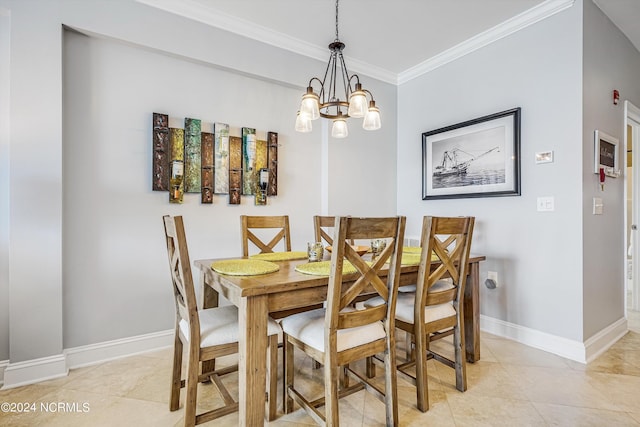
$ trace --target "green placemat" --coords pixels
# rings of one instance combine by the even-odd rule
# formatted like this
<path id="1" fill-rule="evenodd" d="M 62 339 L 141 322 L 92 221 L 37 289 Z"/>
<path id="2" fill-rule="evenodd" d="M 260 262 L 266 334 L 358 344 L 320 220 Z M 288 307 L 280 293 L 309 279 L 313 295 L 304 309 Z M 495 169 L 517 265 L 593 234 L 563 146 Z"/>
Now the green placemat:
<path id="1" fill-rule="evenodd" d="M 304 274 L 323 276 L 330 276 L 331 261 L 322 261 L 320 262 L 316 262 L 301 264 L 295 267 L 295 270 Z M 354 273 L 357 271 L 353 265 L 350 262 L 346 261 L 343 264 L 343 274 L 347 274 Z"/>
<path id="2" fill-rule="evenodd" d="M 279 266 L 271 262 L 262 260 L 246 259 L 237 259 L 233 260 L 224 260 L 213 262 L 210 267 L 215 271 L 222 274 L 240 276 L 248 276 L 265 274 L 275 272 L 279 270 Z"/>
<path id="3" fill-rule="evenodd" d="M 248 258 L 270 261 L 281 261 L 302 259 L 306 259 L 308 255 L 303 251 L 288 251 L 286 252 L 282 252 L 264 253 L 252 255 Z"/>

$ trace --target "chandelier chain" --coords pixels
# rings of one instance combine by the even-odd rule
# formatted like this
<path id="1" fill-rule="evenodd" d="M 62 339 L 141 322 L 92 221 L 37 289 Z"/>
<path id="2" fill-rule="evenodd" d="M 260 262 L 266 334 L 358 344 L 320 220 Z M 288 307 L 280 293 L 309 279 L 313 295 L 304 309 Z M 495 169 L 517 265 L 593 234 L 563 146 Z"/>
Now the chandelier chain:
<path id="1" fill-rule="evenodd" d="M 335 21 L 335 28 L 336 36 L 335 41 L 339 41 L 339 34 L 338 15 L 338 6 L 339 0 L 336 0 L 335 15 L 336 16 Z"/>

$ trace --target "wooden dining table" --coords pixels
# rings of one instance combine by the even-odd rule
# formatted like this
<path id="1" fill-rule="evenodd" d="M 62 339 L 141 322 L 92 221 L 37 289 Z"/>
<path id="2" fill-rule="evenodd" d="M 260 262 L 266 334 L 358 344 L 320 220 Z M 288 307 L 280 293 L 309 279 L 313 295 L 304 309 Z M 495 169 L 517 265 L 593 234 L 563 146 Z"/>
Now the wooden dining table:
<path id="1" fill-rule="evenodd" d="M 211 268 L 212 263 L 222 259 L 204 259 L 193 261 L 200 273 L 200 304 L 205 308 L 218 306 L 220 295 L 239 308 L 239 357 L 238 361 L 239 391 L 239 425 L 244 426 L 264 426 L 266 373 L 267 335 L 267 320 L 269 315 L 282 316 L 288 312 L 326 301 L 328 277 L 304 274 L 295 270 L 296 265 L 308 262 L 305 259 L 278 261 L 279 270 L 273 273 L 251 276 L 237 276 L 221 274 Z M 464 312 L 465 343 L 467 360 L 472 363 L 480 359 L 479 299 L 479 264 L 485 257 L 472 255 L 469 259 L 469 273 L 463 302 Z M 401 269 L 400 286 L 415 284 L 417 277 L 418 265 L 403 265 Z"/>

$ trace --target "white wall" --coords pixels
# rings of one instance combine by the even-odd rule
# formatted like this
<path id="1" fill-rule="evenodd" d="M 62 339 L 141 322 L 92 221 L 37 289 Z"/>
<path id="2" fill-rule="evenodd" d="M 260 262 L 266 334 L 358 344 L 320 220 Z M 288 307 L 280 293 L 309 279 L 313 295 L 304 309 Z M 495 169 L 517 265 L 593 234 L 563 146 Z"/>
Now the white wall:
<path id="1" fill-rule="evenodd" d="M 0 2 L 0 361 L 9 359 L 9 336 L 8 332 L 9 310 L 9 121 L 10 100 L 9 95 L 10 77 L 9 73 L 10 59 L 10 13 Z"/>
<path id="2" fill-rule="evenodd" d="M 419 236 L 422 215 L 474 215 L 476 222 L 472 252 L 488 256 L 481 266 L 481 283 L 489 270 L 498 272 L 499 288 L 492 290 L 481 287 L 481 315 L 520 329 L 524 328 L 575 341 L 582 342 L 582 198 L 582 164 L 578 161 L 582 150 L 581 127 L 582 86 L 581 81 L 581 7 L 577 3 L 570 8 L 409 82 L 399 87 L 398 136 L 398 213 L 408 215 L 407 235 Z M 508 109 L 522 107 L 521 158 L 522 196 L 421 201 L 421 133 Z M 536 212 L 536 198 L 540 196 L 555 196 L 555 212 Z M 535 165 L 535 152 L 554 150 L 554 163 Z"/>
<path id="3" fill-rule="evenodd" d="M 361 81 L 374 93 L 383 113 L 383 130 L 376 132 L 358 131 L 359 122 L 350 123 L 350 137 L 342 142 L 329 139 L 318 124 L 311 134 L 295 134 L 293 126 L 300 97 L 309 77 L 322 73 L 326 64 L 159 11 L 131 1 L 8 1 L 11 12 L 11 156 L 10 289 L 11 293 L 9 325 L 0 318 L 0 334 L 11 335 L 9 372 L 16 363 L 60 354 L 63 349 L 164 330 L 172 326 L 173 312 L 160 215 L 184 214 L 192 258 L 235 255 L 240 252 L 239 214 L 290 214 L 294 247 L 300 248 L 312 235 L 311 215 L 322 212 L 358 214 L 383 215 L 395 213 L 395 135 L 396 87 L 361 75 Z M 267 207 L 257 207 L 246 197 L 240 206 L 228 206 L 225 197 L 216 197 L 213 205 L 201 205 L 196 195 L 187 195 L 184 206 L 169 205 L 167 193 L 151 192 L 151 115 L 154 111 L 171 114 L 171 126 L 180 126 L 184 117 L 202 118 L 205 128 L 218 120 L 236 127 L 247 126 L 279 132 L 279 195 L 270 199 Z M 326 192 L 331 183 L 340 183 L 342 191 L 333 194 Z M 372 166 L 379 169 L 375 180 L 366 177 Z M 63 31 L 62 24 L 79 32 Z"/>
<path id="4" fill-rule="evenodd" d="M 640 105 L 640 54 L 629 41 L 591 1 L 584 1 L 584 55 L 583 168 L 583 181 L 584 203 L 583 208 L 584 236 L 584 335 L 587 339 L 614 322 L 624 318 L 625 314 L 624 303 L 626 261 L 624 209 L 625 197 L 624 190 L 624 174 L 619 179 L 606 178 L 604 192 L 600 189 L 598 177 L 594 172 L 593 132 L 598 129 L 618 139 L 620 168 L 623 174 L 626 149 L 624 145 L 624 99 L 629 100 L 636 105 Z M 604 215 L 592 216 L 592 197 L 602 198 L 604 205 Z M 614 89 L 620 90 L 621 100 L 616 107 L 612 102 L 612 93 Z"/>

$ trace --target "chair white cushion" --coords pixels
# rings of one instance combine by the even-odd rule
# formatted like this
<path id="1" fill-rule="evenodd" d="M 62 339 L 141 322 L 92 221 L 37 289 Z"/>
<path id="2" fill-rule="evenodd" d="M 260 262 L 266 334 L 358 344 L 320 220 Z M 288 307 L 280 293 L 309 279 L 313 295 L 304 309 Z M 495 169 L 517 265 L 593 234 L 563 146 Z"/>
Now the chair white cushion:
<path id="1" fill-rule="evenodd" d="M 201 310 L 198 311 L 200 326 L 201 343 L 200 346 L 202 348 L 238 342 L 239 336 L 238 313 L 237 307 L 231 305 Z M 276 322 L 269 318 L 267 329 L 269 336 L 276 334 L 281 330 Z M 189 324 L 185 319 L 181 319 L 179 324 L 182 334 L 189 340 Z"/>
<path id="2" fill-rule="evenodd" d="M 453 282 L 451 278 L 445 278 L 439 280 L 432 286 L 431 291 L 436 292 L 453 288 Z M 403 286 L 399 287 L 399 292 L 404 293 L 416 292 L 417 286 L 414 284 L 412 285 Z"/>
<path id="3" fill-rule="evenodd" d="M 415 293 L 406 292 L 398 295 L 396 306 L 396 319 L 412 324 L 414 321 L 414 313 Z M 425 322 L 427 323 L 444 318 L 456 315 L 456 312 L 451 302 L 442 304 L 425 307 Z M 438 280 L 431 288 L 429 292 L 440 292 L 454 288 L 453 282 L 449 279 Z M 365 307 L 372 307 L 380 305 L 385 301 L 380 297 L 376 297 L 361 303 Z"/>
<path id="4" fill-rule="evenodd" d="M 281 320 L 281 326 L 284 332 L 289 335 L 319 351 L 324 352 L 325 348 L 324 340 L 325 309 L 318 309 L 291 315 Z M 337 350 L 338 352 L 380 339 L 386 336 L 384 328 L 381 322 L 377 322 L 367 325 L 353 328 L 338 330 L 337 335 Z M 345 307 L 344 311 L 352 311 L 355 309 Z"/>
<path id="5" fill-rule="evenodd" d="M 445 304 L 434 305 L 425 307 L 425 323 L 429 323 L 437 320 L 457 315 L 452 303 L 443 303 Z M 414 322 L 414 297 L 412 294 L 411 297 L 399 299 L 396 308 L 396 319 L 411 324 Z"/>

